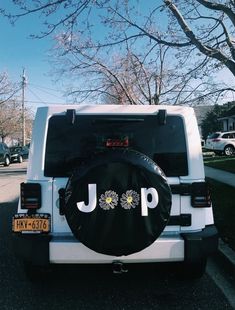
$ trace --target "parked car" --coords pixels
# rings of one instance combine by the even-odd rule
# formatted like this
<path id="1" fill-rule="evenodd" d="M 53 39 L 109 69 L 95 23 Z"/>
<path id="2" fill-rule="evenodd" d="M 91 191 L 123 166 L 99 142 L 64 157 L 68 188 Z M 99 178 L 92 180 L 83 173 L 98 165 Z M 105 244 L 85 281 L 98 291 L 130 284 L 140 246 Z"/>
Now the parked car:
<path id="1" fill-rule="evenodd" d="M 10 164 L 10 150 L 6 144 L 2 142 L 0 144 L 0 164 L 3 164 L 5 166 L 9 166 Z"/>
<path id="2" fill-rule="evenodd" d="M 11 162 L 18 162 L 20 163 L 24 160 L 22 159 L 26 159 L 28 158 L 28 154 L 29 152 L 28 147 L 24 146 L 26 147 L 18 146 L 14 146 L 16 147 L 12 147 L 10 148 L 11 156 Z"/>
<path id="3" fill-rule="evenodd" d="M 207 257 L 218 248 L 218 235 L 213 220 L 213 212 L 205 178 L 200 136 L 193 108 L 177 106 L 166 106 L 78 105 L 70 106 L 62 105 L 58 106 L 38 108 L 35 120 L 32 138 L 33 148 L 30 155 L 26 183 L 21 183 L 20 198 L 17 212 L 13 217 L 12 227 L 15 252 L 24 262 L 27 272 L 34 273 L 39 265 L 42 273 L 42 267 L 51 264 L 111 264 L 115 273 L 126 271 L 125 264 L 163 262 L 181 262 L 181 276 L 201 277 L 205 270 Z"/>
<path id="4" fill-rule="evenodd" d="M 207 137 L 206 142 L 205 148 L 211 151 L 213 151 L 217 154 L 219 155 L 223 154 L 227 156 L 230 156 L 235 155 L 235 131 L 229 131 L 227 132 L 217 132 L 213 133 Z"/>

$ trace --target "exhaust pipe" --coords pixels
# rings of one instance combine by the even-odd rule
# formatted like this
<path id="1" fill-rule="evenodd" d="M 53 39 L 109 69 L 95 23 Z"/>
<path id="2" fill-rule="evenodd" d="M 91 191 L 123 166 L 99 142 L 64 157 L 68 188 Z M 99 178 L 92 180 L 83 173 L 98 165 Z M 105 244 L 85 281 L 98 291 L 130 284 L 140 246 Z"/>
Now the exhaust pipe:
<path id="1" fill-rule="evenodd" d="M 113 272 L 114 274 L 118 274 L 127 273 L 128 271 L 128 270 L 122 262 L 116 261 L 114 262 L 113 263 Z"/>

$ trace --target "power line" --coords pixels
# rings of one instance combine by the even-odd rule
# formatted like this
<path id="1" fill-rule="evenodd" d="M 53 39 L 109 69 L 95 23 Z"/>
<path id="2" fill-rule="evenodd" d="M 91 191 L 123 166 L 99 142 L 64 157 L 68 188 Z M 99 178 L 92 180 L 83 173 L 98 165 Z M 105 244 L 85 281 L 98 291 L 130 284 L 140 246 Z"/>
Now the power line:
<path id="1" fill-rule="evenodd" d="M 39 104 L 37 103 L 42 104 L 62 104 L 60 105 L 65 104 L 65 103 L 66 102 L 57 102 L 43 101 L 39 101 L 29 100 L 25 100 L 25 102 L 30 103 L 34 103 Z M 73 103 L 66 103 L 67 104 L 75 104 Z"/>
<path id="2" fill-rule="evenodd" d="M 45 90 L 43 90 L 43 87 L 35 86 L 33 86 L 34 88 L 39 89 L 40 89 L 40 91 L 54 97 L 60 98 L 62 97 L 55 94 L 53 94 Z M 58 91 L 54 90 L 52 90 L 56 92 Z M 31 83 L 30 86 L 32 86 L 32 85 Z"/>
<path id="3" fill-rule="evenodd" d="M 43 100 L 37 95 L 29 88 L 28 87 L 28 91 L 34 95 L 37 99 L 41 101 L 41 103 L 46 104 L 44 101 L 45 100 Z"/>
<path id="4" fill-rule="evenodd" d="M 49 90 L 57 92 L 58 90 L 46 87 L 32 83 L 30 83 L 30 85 L 40 88 Z"/>
<path id="5" fill-rule="evenodd" d="M 59 92 L 56 90 L 51 88 L 45 87 L 30 83 L 30 86 L 32 86 L 37 89 L 38 89 L 46 94 L 47 94 L 54 97 L 61 98 L 61 97 L 55 94 L 53 94 L 43 89 L 45 89 L 50 90 L 55 92 Z"/>
<path id="6" fill-rule="evenodd" d="M 64 104 L 64 102 L 52 102 L 43 100 L 33 91 L 31 90 L 33 89 L 28 88 L 29 92 L 40 101 L 28 100 L 27 100 L 24 102 L 31 103 L 38 103 L 47 105 L 48 104 Z"/>

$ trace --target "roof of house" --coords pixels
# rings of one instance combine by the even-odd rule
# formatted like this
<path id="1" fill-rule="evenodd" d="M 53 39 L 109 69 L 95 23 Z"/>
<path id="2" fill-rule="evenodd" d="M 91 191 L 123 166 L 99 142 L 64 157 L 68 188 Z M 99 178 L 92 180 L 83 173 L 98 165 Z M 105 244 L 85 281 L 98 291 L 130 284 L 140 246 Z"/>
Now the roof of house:
<path id="1" fill-rule="evenodd" d="M 206 105 L 201 106 L 199 105 L 200 106 L 195 106 L 193 107 L 195 112 L 198 123 L 199 127 L 200 126 L 203 120 L 206 116 L 207 113 L 210 112 L 213 108 L 214 110 L 214 105 L 208 105 L 204 106 Z"/>
<path id="2" fill-rule="evenodd" d="M 230 110 L 226 111 L 222 114 L 220 118 L 228 117 L 235 116 L 235 106 L 233 106 Z"/>

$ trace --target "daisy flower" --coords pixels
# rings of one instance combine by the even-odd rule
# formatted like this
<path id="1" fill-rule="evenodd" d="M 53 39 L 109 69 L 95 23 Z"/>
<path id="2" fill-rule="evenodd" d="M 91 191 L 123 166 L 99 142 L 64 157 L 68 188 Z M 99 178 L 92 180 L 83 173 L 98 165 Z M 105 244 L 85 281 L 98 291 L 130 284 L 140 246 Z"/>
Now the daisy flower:
<path id="1" fill-rule="evenodd" d="M 128 209 L 135 208 L 139 203 L 140 198 L 138 193 L 136 191 L 132 190 L 129 190 L 125 192 L 127 193 L 123 193 L 121 197 L 121 205 L 124 209 Z"/>
<path id="2" fill-rule="evenodd" d="M 102 209 L 106 210 L 113 209 L 117 206 L 118 202 L 118 194 L 115 192 L 111 190 L 107 191 L 103 194 L 100 197 L 99 201 L 99 205 Z"/>

